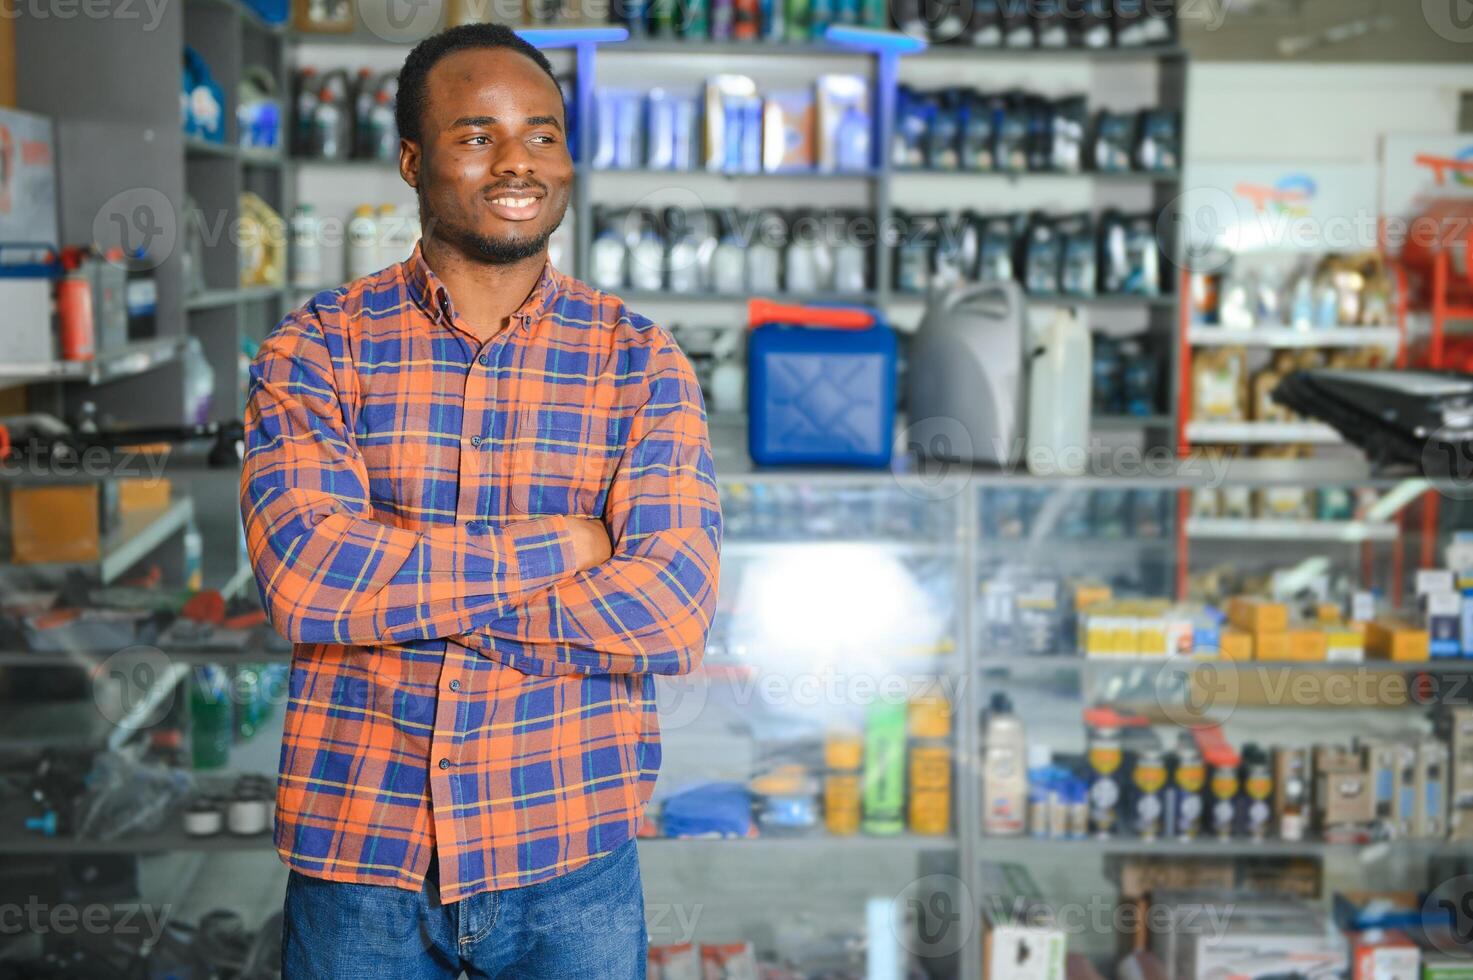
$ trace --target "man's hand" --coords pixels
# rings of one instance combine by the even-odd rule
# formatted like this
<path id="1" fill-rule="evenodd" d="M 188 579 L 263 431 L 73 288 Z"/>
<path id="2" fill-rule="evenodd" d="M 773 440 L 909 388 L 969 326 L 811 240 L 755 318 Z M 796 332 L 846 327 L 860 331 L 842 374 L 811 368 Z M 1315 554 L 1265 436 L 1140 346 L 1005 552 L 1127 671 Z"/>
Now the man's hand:
<path id="1" fill-rule="evenodd" d="M 569 522 L 575 553 L 575 562 L 579 571 L 587 570 L 602 564 L 611 559 L 612 545 L 604 523 L 600 519 L 571 518 Z"/>

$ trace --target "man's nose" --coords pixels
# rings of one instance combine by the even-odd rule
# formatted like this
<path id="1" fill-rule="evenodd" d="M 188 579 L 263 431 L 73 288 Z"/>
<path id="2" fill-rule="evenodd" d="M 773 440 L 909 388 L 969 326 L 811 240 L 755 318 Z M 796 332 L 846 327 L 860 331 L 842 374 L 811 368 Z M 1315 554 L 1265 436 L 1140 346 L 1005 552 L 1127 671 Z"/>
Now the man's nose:
<path id="1" fill-rule="evenodd" d="M 521 141 L 513 140 L 500 144 L 498 153 L 493 161 L 493 167 L 497 173 L 522 175 L 531 173 L 533 168 L 533 162 L 527 147 Z"/>

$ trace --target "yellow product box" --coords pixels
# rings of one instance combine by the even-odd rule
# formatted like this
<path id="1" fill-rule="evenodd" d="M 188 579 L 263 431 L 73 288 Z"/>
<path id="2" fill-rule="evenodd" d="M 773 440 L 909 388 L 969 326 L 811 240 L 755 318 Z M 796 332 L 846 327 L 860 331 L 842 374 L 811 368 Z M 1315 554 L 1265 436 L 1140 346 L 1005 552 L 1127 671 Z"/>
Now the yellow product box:
<path id="1" fill-rule="evenodd" d="M 1325 628 L 1326 646 L 1326 660 L 1333 662 L 1362 662 L 1365 658 L 1365 636 L 1363 628 L 1347 624 L 1335 624 Z"/>
<path id="2" fill-rule="evenodd" d="M 1282 632 L 1288 629 L 1288 609 L 1284 604 L 1265 600 L 1259 598 L 1238 596 L 1231 599 L 1228 605 L 1228 619 L 1233 626 L 1246 632 L 1255 633 Z"/>
<path id="3" fill-rule="evenodd" d="M 172 486 L 168 479 L 129 479 L 118 481 L 118 505 L 120 514 L 127 514 L 161 510 L 170 506 Z"/>
<path id="4" fill-rule="evenodd" d="M 1109 585 L 1098 583 L 1080 583 L 1074 589 L 1074 607 L 1076 612 L 1082 612 L 1100 604 L 1109 602 L 1112 598 L 1112 590 Z"/>
<path id="5" fill-rule="evenodd" d="M 948 789 L 951 782 L 951 754 L 948 748 L 940 746 L 916 746 L 911 749 L 909 758 L 910 772 L 910 784 L 913 790 L 920 789 Z"/>
<path id="6" fill-rule="evenodd" d="M 1428 660 L 1430 655 L 1430 640 L 1428 632 L 1402 620 L 1391 618 L 1379 618 L 1367 624 L 1365 637 L 1367 658 L 1400 662 L 1419 662 Z"/>
<path id="7" fill-rule="evenodd" d="M 1136 643 L 1138 655 L 1145 657 L 1165 657 L 1168 653 L 1168 621 L 1163 617 L 1148 615 L 1137 619 Z"/>
<path id="8" fill-rule="evenodd" d="M 1083 630 L 1086 656 L 1097 657 L 1135 656 L 1138 646 L 1138 633 L 1137 618 L 1132 614 L 1130 604 L 1111 602 L 1098 604 L 1087 616 Z"/>
<path id="9" fill-rule="evenodd" d="M 844 836 L 855 834 L 859 831 L 861 816 L 861 778 L 857 775 L 831 775 L 824 778 L 824 822 L 829 833 Z"/>
<path id="10" fill-rule="evenodd" d="M 1317 627 L 1298 627 L 1290 630 L 1287 634 L 1287 659 L 1298 662 L 1321 662 L 1327 659 L 1328 652 L 1327 635 L 1325 631 Z"/>
<path id="11" fill-rule="evenodd" d="M 945 695 L 938 693 L 928 693 L 915 696 L 910 701 L 908 707 L 908 719 L 909 735 L 914 738 L 931 739 L 947 739 L 951 733 L 951 706 Z"/>
<path id="12" fill-rule="evenodd" d="M 102 534 L 99 487 L 95 484 L 35 487 L 14 487 L 10 493 L 11 548 L 13 562 L 18 565 L 58 562 L 92 562 L 100 559 Z"/>
<path id="13" fill-rule="evenodd" d="M 1261 661 L 1280 662 L 1291 659 L 1290 642 L 1290 634 L 1285 631 L 1267 631 L 1253 633 L 1253 650 L 1252 659 Z"/>
<path id="14" fill-rule="evenodd" d="M 1341 623 L 1343 619 L 1342 611 L 1337 603 L 1318 603 L 1315 608 L 1315 616 L 1316 622 L 1322 625 L 1332 625 Z"/>
<path id="15" fill-rule="evenodd" d="M 951 793 L 946 788 L 937 790 L 912 790 L 909 801 L 909 830 L 917 835 L 942 836 L 950 832 Z"/>
<path id="16" fill-rule="evenodd" d="M 1219 655 L 1221 659 L 1240 661 L 1247 661 L 1253 659 L 1254 649 L 1252 634 L 1230 627 L 1226 627 L 1221 631 L 1219 643 L 1220 649 Z"/>

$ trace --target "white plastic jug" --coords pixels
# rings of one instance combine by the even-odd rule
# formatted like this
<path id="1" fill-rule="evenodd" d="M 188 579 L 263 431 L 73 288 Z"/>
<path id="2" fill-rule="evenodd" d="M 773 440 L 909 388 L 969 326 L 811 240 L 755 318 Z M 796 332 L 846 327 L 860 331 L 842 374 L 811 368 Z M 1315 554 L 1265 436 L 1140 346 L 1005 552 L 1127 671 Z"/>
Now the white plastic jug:
<path id="1" fill-rule="evenodd" d="M 1088 441 L 1090 430 L 1092 341 L 1088 331 L 1069 310 L 1060 307 L 1051 323 L 1036 335 L 1029 376 L 1028 449 L 1025 462 L 1030 472 L 1037 476 L 1082 475 L 1088 468 Z"/>

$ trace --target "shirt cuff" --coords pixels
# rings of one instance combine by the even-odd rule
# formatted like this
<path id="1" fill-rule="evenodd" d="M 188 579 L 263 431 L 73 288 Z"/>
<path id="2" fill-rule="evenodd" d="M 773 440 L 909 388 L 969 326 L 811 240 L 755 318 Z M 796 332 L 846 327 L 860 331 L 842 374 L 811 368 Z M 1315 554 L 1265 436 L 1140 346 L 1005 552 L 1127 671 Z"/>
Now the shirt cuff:
<path id="1" fill-rule="evenodd" d="M 570 518 L 564 515 L 555 515 L 535 520 L 507 526 L 514 576 L 523 592 L 532 591 L 568 577 L 576 568 Z"/>

